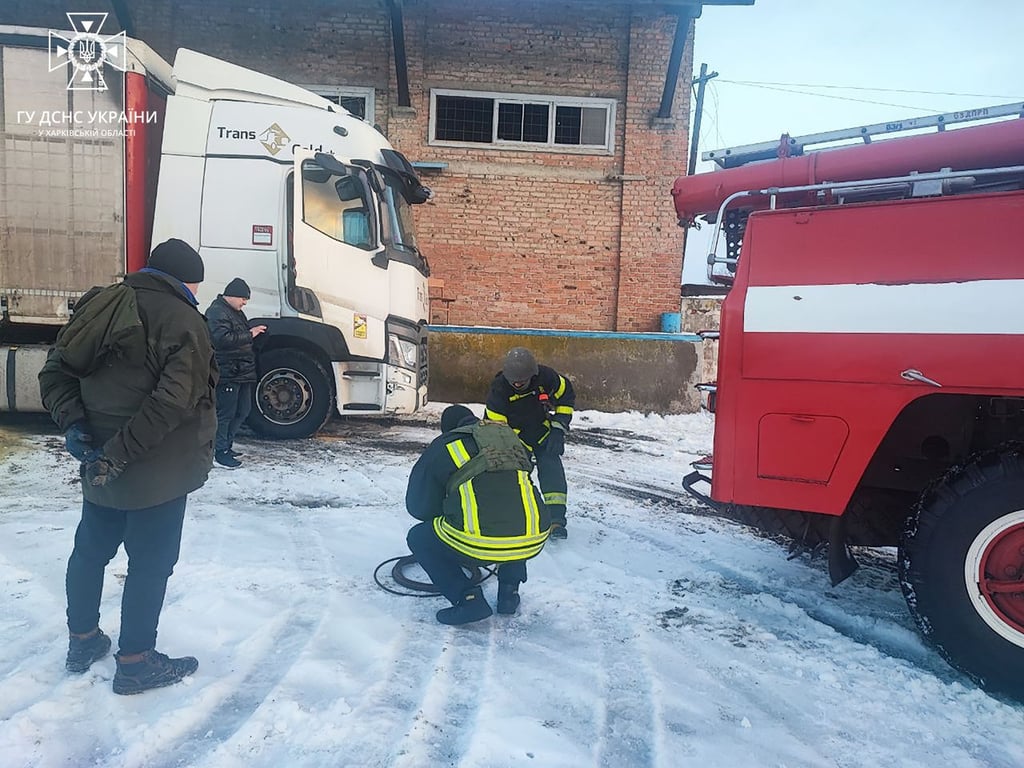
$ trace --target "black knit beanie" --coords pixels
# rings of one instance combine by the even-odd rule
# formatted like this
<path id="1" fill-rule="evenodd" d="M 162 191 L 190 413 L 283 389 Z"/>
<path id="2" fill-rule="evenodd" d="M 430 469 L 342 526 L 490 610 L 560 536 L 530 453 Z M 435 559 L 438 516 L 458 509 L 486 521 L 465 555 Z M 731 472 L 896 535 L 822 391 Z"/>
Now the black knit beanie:
<path id="1" fill-rule="evenodd" d="M 229 282 L 223 291 L 222 295 L 226 297 L 235 297 L 247 299 L 251 299 L 251 292 L 247 283 L 242 279 L 236 277 Z"/>
<path id="2" fill-rule="evenodd" d="M 444 410 L 441 417 L 441 428 L 442 432 L 448 432 L 466 424 L 471 423 L 477 419 L 470 409 L 462 405 L 451 405 Z"/>
<path id="3" fill-rule="evenodd" d="M 184 283 L 201 283 L 204 278 L 204 265 L 200 254 L 188 244 L 180 239 L 172 238 L 156 246 L 153 250 L 148 262 L 147 266 L 172 276 Z"/>

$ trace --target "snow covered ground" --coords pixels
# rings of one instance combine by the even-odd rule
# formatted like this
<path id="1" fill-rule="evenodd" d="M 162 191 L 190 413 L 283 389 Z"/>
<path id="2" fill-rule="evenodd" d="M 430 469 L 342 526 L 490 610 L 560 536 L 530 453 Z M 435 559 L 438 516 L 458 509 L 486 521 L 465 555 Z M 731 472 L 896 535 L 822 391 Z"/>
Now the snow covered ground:
<path id="1" fill-rule="evenodd" d="M 218 471 L 190 501 L 179 564 L 170 582 L 158 643 L 161 651 L 198 656 L 200 670 L 182 684 L 136 697 L 118 697 L 109 688 L 115 663 L 108 656 L 82 677 L 65 675 L 64 570 L 78 516 L 77 470 L 50 426 L 33 419 L 0 428 L 0 766 L 372 767 L 606 767 L 889 766 L 1018 768 L 1024 764 L 1024 707 L 990 697 L 952 670 L 918 637 L 898 589 L 892 552 L 860 552 L 863 568 L 838 588 L 830 588 L 822 561 L 787 560 L 785 548 L 733 524 L 706 515 L 684 498 L 679 482 L 688 462 L 711 447 L 711 417 L 579 413 L 565 454 L 570 486 L 570 539 L 549 545 L 531 564 L 520 613 L 461 628 L 445 628 L 433 619 L 443 600 L 393 596 L 374 586 L 372 574 L 379 561 L 406 553 L 403 496 L 409 469 L 422 447 L 435 436 L 440 405 L 423 418 L 386 424 L 339 422 L 318 439 L 283 444 L 243 440 L 244 468 Z M 124 556 L 120 553 L 108 569 L 101 626 L 116 640 Z M 484 589 L 493 601 L 494 579 Z"/>

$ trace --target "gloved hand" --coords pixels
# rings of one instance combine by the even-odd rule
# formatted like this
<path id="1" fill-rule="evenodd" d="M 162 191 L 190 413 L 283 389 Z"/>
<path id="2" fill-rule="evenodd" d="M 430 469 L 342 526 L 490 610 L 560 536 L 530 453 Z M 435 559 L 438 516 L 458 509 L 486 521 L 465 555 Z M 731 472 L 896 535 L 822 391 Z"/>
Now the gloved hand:
<path id="1" fill-rule="evenodd" d="M 563 455 L 564 451 L 564 442 L 565 430 L 559 423 L 553 422 L 548 436 L 545 442 L 548 451 L 559 456 Z"/>
<path id="2" fill-rule="evenodd" d="M 89 430 L 86 420 L 79 420 L 70 426 L 65 433 L 66 448 L 69 453 L 81 462 L 86 461 L 89 455 L 94 449 L 92 443 L 93 437 Z"/>
<path id="3" fill-rule="evenodd" d="M 123 473 L 128 463 L 99 454 L 91 457 L 84 465 L 85 469 L 84 482 L 95 487 L 103 487 L 114 480 Z"/>

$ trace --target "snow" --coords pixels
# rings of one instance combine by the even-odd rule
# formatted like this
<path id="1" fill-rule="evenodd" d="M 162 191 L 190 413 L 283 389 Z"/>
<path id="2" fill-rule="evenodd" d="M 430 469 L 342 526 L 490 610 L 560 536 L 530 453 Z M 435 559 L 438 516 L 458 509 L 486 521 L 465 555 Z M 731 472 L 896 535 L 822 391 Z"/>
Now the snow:
<path id="1" fill-rule="evenodd" d="M 0 578 L 5 596 L 0 619 L 0 764 L 7 766 L 359 767 L 432 768 L 703 766 L 843 767 L 887 765 L 956 768 L 1024 765 L 1023 706 L 989 696 L 946 665 L 917 633 L 900 594 L 891 550 L 861 550 L 862 569 L 833 589 L 820 559 L 788 558 L 784 546 L 706 513 L 686 498 L 678 482 L 692 460 L 711 449 L 712 416 L 579 413 L 566 448 L 570 538 L 549 544 L 531 564 L 520 613 L 461 628 L 442 627 L 433 616 L 445 601 L 395 596 L 376 587 L 371 574 L 381 561 L 406 553 L 404 535 L 414 522 L 403 510 L 405 483 L 418 452 L 436 435 L 441 405 L 434 404 L 422 418 L 336 422 L 316 440 L 283 443 L 242 439 L 243 468 L 214 471 L 206 486 L 190 498 L 179 565 L 169 583 L 158 648 L 173 655 L 196 654 L 199 671 L 179 685 L 129 698 L 112 694 L 113 659 L 107 656 L 82 677 L 65 674 L 64 573 L 81 504 L 75 466 L 49 423 L 31 419 L 0 425 Z M 125 559 L 121 552 L 107 569 L 100 625 L 116 640 Z M 492 578 L 483 587 L 492 602 L 496 586 Z"/>

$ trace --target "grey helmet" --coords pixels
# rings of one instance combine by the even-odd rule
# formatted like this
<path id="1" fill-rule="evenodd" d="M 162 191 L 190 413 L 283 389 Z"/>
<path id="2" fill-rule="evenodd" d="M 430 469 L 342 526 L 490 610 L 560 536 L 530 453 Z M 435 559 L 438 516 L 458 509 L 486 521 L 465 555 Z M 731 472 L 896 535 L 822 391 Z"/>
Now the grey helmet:
<path id="1" fill-rule="evenodd" d="M 506 354 L 502 371 L 504 378 L 511 384 L 529 382 L 538 372 L 538 365 L 532 353 L 524 347 L 514 347 Z"/>

